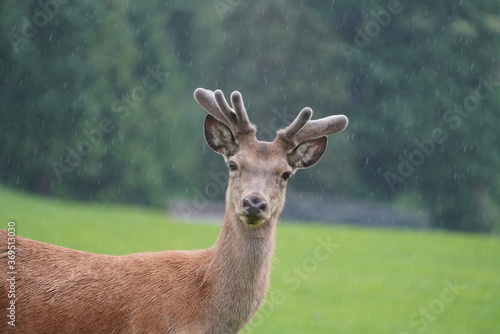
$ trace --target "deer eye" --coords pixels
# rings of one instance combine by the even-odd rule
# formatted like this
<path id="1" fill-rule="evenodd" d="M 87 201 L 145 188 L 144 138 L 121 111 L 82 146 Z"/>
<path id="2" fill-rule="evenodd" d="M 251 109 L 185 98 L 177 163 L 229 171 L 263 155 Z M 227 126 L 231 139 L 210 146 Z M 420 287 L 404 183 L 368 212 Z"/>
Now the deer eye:
<path id="1" fill-rule="evenodd" d="M 284 172 L 281 177 L 282 177 L 283 180 L 287 180 L 291 177 L 292 173 L 288 172 Z"/>
<path id="2" fill-rule="evenodd" d="M 236 163 L 232 161 L 228 162 L 228 168 L 232 171 L 236 171 L 238 168 Z"/>

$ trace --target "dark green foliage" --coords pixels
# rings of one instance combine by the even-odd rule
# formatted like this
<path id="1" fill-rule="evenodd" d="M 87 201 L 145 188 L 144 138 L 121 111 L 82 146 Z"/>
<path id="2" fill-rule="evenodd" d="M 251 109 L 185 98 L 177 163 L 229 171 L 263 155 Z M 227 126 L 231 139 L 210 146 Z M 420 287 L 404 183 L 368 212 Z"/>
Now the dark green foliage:
<path id="1" fill-rule="evenodd" d="M 309 1 L 221 1 L 187 4 L 170 1 L 81 3 L 59 0 L 0 3 L 0 182 L 39 193 L 105 201 L 121 201 L 160 206 L 171 197 L 182 196 L 199 200 L 212 182 L 224 188 L 219 174 L 224 164 L 204 146 L 202 130 L 203 113 L 191 96 L 196 87 L 220 88 L 228 95 L 235 89 L 241 90 L 253 122 L 259 127 L 259 139 L 272 140 L 276 129 L 289 123 L 305 105 L 314 109 L 314 119 L 341 112 L 350 118 L 350 125 L 344 133 L 331 137 L 327 154 L 313 170 L 295 175 L 292 184 L 302 189 L 394 201 L 413 197 L 415 205 L 431 212 L 438 227 L 474 231 L 487 231 L 491 228 L 487 207 L 500 201 L 498 166 L 500 162 L 497 130 L 500 89 L 498 58 L 500 43 L 500 9 L 497 3 L 429 1 Z M 224 198 L 222 190 L 205 197 Z"/>

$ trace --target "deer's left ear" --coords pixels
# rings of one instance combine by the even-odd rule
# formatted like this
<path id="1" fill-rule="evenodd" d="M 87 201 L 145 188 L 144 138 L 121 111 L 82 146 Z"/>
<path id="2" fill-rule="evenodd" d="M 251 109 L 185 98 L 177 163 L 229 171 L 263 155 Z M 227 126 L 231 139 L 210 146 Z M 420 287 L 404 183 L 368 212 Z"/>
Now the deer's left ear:
<path id="1" fill-rule="evenodd" d="M 318 162 L 324 153 L 327 145 L 327 136 L 322 136 L 322 137 L 310 140 L 304 141 L 288 152 L 287 158 L 289 165 L 293 168 L 307 168 L 312 166 Z"/>
<path id="2" fill-rule="evenodd" d="M 238 143 L 229 127 L 223 123 L 219 121 L 214 117 L 209 114 L 205 116 L 204 128 L 204 132 L 206 141 L 212 150 L 227 157 L 234 155 L 238 150 Z"/>

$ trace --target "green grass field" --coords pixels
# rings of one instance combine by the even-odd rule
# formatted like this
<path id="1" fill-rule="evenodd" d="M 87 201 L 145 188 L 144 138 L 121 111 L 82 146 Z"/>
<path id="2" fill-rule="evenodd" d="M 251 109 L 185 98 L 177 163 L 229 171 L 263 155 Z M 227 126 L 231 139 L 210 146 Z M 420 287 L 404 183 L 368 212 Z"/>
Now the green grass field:
<path id="1" fill-rule="evenodd" d="M 278 229 L 277 244 L 272 276 L 272 285 L 266 303 L 243 333 L 400 333 L 469 333 L 479 334 L 500 333 L 500 240 L 498 236 L 472 235 L 445 232 L 363 228 L 338 225 L 292 224 L 281 223 Z M 220 227 L 206 224 L 187 224 L 170 219 L 165 212 L 124 206 L 68 202 L 38 197 L 0 188 L 0 228 L 5 229 L 9 220 L 15 220 L 18 235 L 86 251 L 116 255 L 145 251 L 157 251 L 171 249 L 193 249 L 209 247 L 215 240 Z"/>

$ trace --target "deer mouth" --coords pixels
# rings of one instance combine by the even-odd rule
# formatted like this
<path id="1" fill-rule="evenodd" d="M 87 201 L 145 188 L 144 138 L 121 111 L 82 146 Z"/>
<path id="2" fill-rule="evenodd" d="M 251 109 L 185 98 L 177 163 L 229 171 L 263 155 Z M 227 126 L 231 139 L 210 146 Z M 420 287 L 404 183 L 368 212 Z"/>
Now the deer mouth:
<path id="1" fill-rule="evenodd" d="M 257 226 L 261 224 L 265 219 L 262 215 L 256 215 L 258 216 L 253 215 L 249 215 L 243 214 L 241 215 L 240 216 L 241 220 L 246 224 L 250 226 Z"/>

